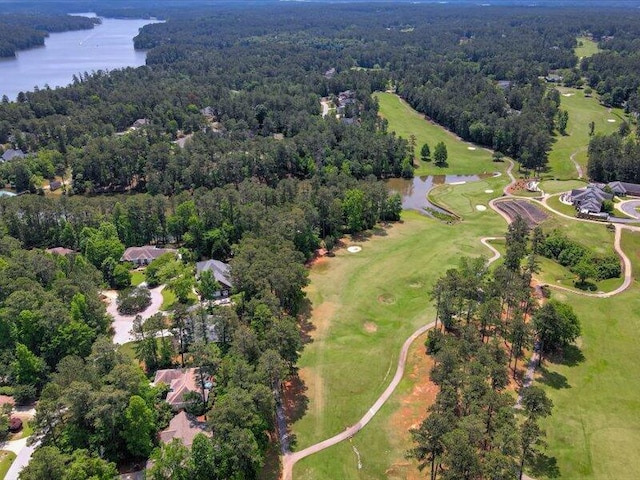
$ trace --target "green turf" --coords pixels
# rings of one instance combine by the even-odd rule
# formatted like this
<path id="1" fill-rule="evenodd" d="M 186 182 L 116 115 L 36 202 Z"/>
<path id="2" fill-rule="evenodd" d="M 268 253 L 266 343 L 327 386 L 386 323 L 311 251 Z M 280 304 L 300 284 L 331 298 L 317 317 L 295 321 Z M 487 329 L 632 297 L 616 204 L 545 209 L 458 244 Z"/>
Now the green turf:
<path id="1" fill-rule="evenodd" d="M 164 288 L 161 293 L 163 298 L 163 301 L 160 309 L 164 311 L 168 311 L 173 309 L 174 305 L 177 301 L 177 297 L 173 291 L 167 288 Z M 191 305 L 197 301 L 196 295 L 193 292 L 188 295 L 188 305 Z"/>
<path id="2" fill-rule="evenodd" d="M 144 271 L 135 270 L 131 272 L 131 285 L 133 286 L 137 286 L 139 285 L 146 280 Z"/>
<path id="3" fill-rule="evenodd" d="M 640 371 L 640 350 L 635 339 L 640 325 L 640 289 L 636 279 L 632 287 L 620 295 L 607 299 L 595 299 L 569 294 L 553 292 L 554 297 L 572 304 L 581 321 L 583 334 L 579 340 L 580 356 L 571 351 L 570 362 L 545 365 L 549 372 L 538 384 L 544 386 L 554 403 L 554 414 L 544 422 L 547 433 L 547 455 L 553 459 L 546 464 L 557 462 L 558 476 L 563 479 L 640 479 L 640 457 L 636 454 L 640 442 Z M 624 232 L 621 245 L 632 261 L 635 279 L 640 270 L 640 234 Z M 553 468 L 532 472 L 535 478 L 550 478 Z"/>
<path id="4" fill-rule="evenodd" d="M 539 257 L 541 272 L 535 276 L 542 283 L 561 286 L 578 290 L 574 285 L 578 277 L 567 268 L 548 258 Z M 614 290 L 622 284 L 624 278 L 620 277 L 595 282 L 591 279 L 586 280 L 596 286 L 594 291 L 605 292 Z"/>
<path id="5" fill-rule="evenodd" d="M 577 170 L 570 158 L 573 154 L 575 159 L 582 167 L 586 178 L 587 152 L 589 140 L 589 123 L 593 121 L 595 125 L 595 133 L 609 134 L 617 130 L 624 117 L 622 109 L 613 109 L 609 112 L 607 108 L 600 104 L 595 93 L 593 97 L 585 97 L 584 90 L 562 87 L 555 87 L 561 92 L 561 104 L 560 108 L 569 112 L 569 118 L 566 135 L 557 134 L 555 142 L 549 155 L 549 171 L 544 174 L 543 178 L 573 179 L 578 177 Z M 608 122 L 609 118 L 616 122 Z"/>
<path id="6" fill-rule="evenodd" d="M 16 454 L 12 452 L 8 451 L 0 450 L 0 479 L 4 479 L 6 474 L 15 458 L 16 458 Z"/>
<path id="7" fill-rule="evenodd" d="M 582 188 L 586 186 L 586 181 L 576 180 L 559 181 L 553 180 L 547 180 L 540 182 L 539 187 L 543 190 L 545 194 L 555 194 L 569 191 L 575 189 Z"/>
<path id="8" fill-rule="evenodd" d="M 389 130 L 408 140 L 414 135 L 416 139 L 416 164 L 420 165 L 414 174 L 422 175 L 457 174 L 462 175 L 488 173 L 505 169 L 505 163 L 492 162 L 491 153 L 483 148 L 460 140 L 453 134 L 435 123 L 426 120 L 424 116 L 417 112 L 395 94 L 383 92 L 378 92 L 373 95 L 378 99 L 380 107 L 380 115 L 389 121 Z M 429 143 L 432 155 L 435 145 L 442 140 L 447 148 L 449 166 L 445 168 L 437 167 L 431 162 L 424 162 L 419 159 L 421 149 L 424 143 Z M 470 151 L 469 148 L 476 148 Z"/>
<path id="9" fill-rule="evenodd" d="M 548 206 L 559 212 L 572 217 L 576 217 L 576 211 L 574 206 L 562 203 L 559 198 L 559 195 L 553 195 L 547 199 Z"/>
<path id="10" fill-rule="evenodd" d="M 502 236 L 505 231 L 505 221 L 492 211 L 478 212 L 475 204 L 486 204 L 491 196 L 483 191 L 490 188 L 499 193 L 505 182 L 504 178 L 492 178 L 473 183 L 448 187 L 439 196 L 464 217 L 464 221 L 451 225 L 410 212 L 403 212 L 403 222 L 356 243 L 362 246 L 362 252 L 352 254 L 343 249 L 311 270 L 308 296 L 313 308 L 314 341 L 306 346 L 299 363 L 307 389 L 308 404 L 306 414 L 293 425 L 298 450 L 338 433 L 358 420 L 387 386 L 395 371 L 398 353 L 403 342 L 416 328 L 432 320 L 433 308 L 427 294 L 435 279 L 448 268 L 456 265 L 461 256 L 493 255 L 478 239 L 483 236 Z M 353 451 L 348 443 L 332 448 L 330 452 L 315 455 L 297 465 L 295 471 L 295 479 L 356 478 L 387 478 L 385 471 L 395 461 L 402 460 L 405 448 L 398 435 L 408 442 L 408 433 L 404 431 L 390 434 L 388 430 L 368 426 L 362 433 L 363 442 L 356 447 L 362 451 L 363 469 L 358 471 L 353 460 Z M 384 425 L 393 409 L 385 407 L 376 420 Z M 371 324 L 375 325 L 376 332 L 366 330 Z"/>
<path id="11" fill-rule="evenodd" d="M 592 56 L 600 51 L 597 43 L 591 39 L 587 37 L 582 36 L 577 38 L 578 46 L 574 50 L 575 54 L 579 59 Z"/>

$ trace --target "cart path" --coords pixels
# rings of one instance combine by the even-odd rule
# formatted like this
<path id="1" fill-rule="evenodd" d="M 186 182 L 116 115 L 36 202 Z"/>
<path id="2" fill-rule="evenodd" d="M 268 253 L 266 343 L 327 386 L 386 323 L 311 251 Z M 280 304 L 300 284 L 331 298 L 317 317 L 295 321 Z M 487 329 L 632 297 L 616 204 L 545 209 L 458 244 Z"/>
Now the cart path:
<path id="1" fill-rule="evenodd" d="M 580 153 L 586 150 L 586 149 L 587 148 L 583 147 L 575 151 L 570 155 L 570 159 L 573 163 L 577 171 L 578 176 L 578 180 L 584 178 L 584 172 L 582 166 L 575 160 L 575 156 Z"/>
<path id="2" fill-rule="evenodd" d="M 280 425 L 280 436 L 283 453 L 282 480 L 293 480 L 293 467 L 299 460 L 337 444 L 352 437 L 368 424 L 371 420 L 392 395 L 403 377 L 409 348 L 416 339 L 435 326 L 434 321 L 417 329 L 404 343 L 400 352 L 394 377 L 388 386 L 372 406 L 357 423 L 349 427 L 342 432 L 325 440 L 310 446 L 298 452 L 288 452 L 288 435 Z M 499 259 L 501 255 L 499 251 L 489 244 L 488 241 L 500 239 L 502 237 L 484 237 L 479 241 L 493 252 L 493 256 L 486 262 L 489 265 Z M 277 418 L 283 418 L 280 402 L 277 402 Z"/>

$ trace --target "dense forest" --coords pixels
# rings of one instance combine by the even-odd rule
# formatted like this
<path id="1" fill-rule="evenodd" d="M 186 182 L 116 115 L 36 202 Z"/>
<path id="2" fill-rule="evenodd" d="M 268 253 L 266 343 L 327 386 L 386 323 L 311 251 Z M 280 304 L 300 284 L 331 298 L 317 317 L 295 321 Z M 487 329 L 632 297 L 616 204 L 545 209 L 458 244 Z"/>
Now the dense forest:
<path id="1" fill-rule="evenodd" d="M 0 164 L 0 181 L 28 194 L 0 200 L 0 343 L 1 387 L 22 402 L 40 398 L 35 435 L 43 442 L 23 478 L 111 478 L 115 465 L 154 457 L 153 478 L 256 478 L 275 428 L 273 415 L 282 380 L 294 371 L 302 346 L 298 325 L 307 280 L 305 264 L 321 246 L 330 251 L 344 234 L 363 232 L 379 222 L 400 219 L 400 196 L 388 193 L 384 178 L 413 176 L 412 144 L 388 131 L 371 93 L 393 88 L 416 109 L 464 138 L 517 158 L 526 169 L 543 170 L 554 137 L 560 97 L 542 78 L 552 70 L 574 70 L 576 36 L 588 32 L 601 40 L 602 56 L 579 66 L 599 93 L 635 113 L 638 71 L 606 66 L 617 56 L 634 56 L 635 13 L 591 10 L 492 8 L 490 17 L 485 8 L 397 5 L 292 5 L 177 9 L 178 4 L 141 2 L 136 8 L 121 11 L 116 3 L 97 7 L 114 15 L 163 17 L 169 21 L 144 27 L 134 44 L 148 50 L 146 67 L 78 74 L 69 87 L 20 93 L 16 101 L 0 101 L 0 145 L 21 150 L 28 155 Z M 438 283 L 448 301 L 438 303 L 438 316 L 447 330 L 431 342 L 438 360 L 450 361 L 451 371 L 436 373 L 443 392 L 434 411 L 454 399 L 447 387 L 460 372 L 465 381 L 455 385 L 459 408 L 438 448 L 459 445 L 467 425 L 490 422 L 473 447 L 477 472 L 494 465 L 501 473 L 518 471 L 518 460 L 529 458 L 528 444 L 499 456 L 490 446 L 504 444 L 517 422 L 507 414 L 505 387 L 510 363 L 517 362 L 531 338 L 522 319 L 536 310 L 526 285 L 533 266 L 520 267 L 529 232 L 513 230 L 516 246 L 507 252 L 507 267 L 488 273 L 481 263 L 470 262 Z M 132 278 L 119 261 L 126 246 L 175 245 L 182 256 L 159 258 L 146 269 L 148 285 L 166 284 L 178 300 L 167 314 L 136 322 L 135 362 L 112 345 L 110 325 L 99 291 L 108 287 L 127 289 Z M 217 379 L 209 398 L 193 398 L 192 412 L 205 414 L 214 438 L 200 437 L 190 452 L 173 443 L 157 449 L 157 432 L 166 426 L 169 416 L 161 388 L 150 387 L 147 375 L 169 366 L 190 366 Z M 589 155 L 615 159 L 589 173 L 595 178 L 633 179 L 636 156 L 629 127 L 613 137 L 594 137 Z M 234 306 L 219 308 L 200 301 L 213 289 L 206 279 L 195 280 L 194 261 L 211 258 L 229 262 L 234 282 Z M 350 90 L 354 101 L 344 116 L 321 116 L 319 98 Z M 420 461 L 430 460 L 434 474 L 456 472 L 442 460 L 448 453 L 415 450 Z M 556 305 L 540 314 L 538 326 L 550 329 L 548 319 L 574 321 L 567 309 Z M 461 290 L 452 289 L 447 279 L 461 280 L 470 269 L 479 274 Z M 63 195 L 45 195 L 46 180 L 60 180 Z M 41 249 L 63 246 L 76 252 L 68 256 L 51 255 Z M 496 305 L 508 305 L 508 323 L 496 318 Z M 513 342 L 509 362 L 496 343 Z M 481 399 L 470 402 L 467 393 L 481 383 Z M 551 350 L 571 338 L 552 340 L 542 348 Z M 506 418 L 498 431 L 492 424 L 493 414 Z M 163 332 L 172 331 L 179 342 L 170 342 Z M 527 434 L 538 433 L 532 416 Z M 216 329 L 218 341 L 209 340 L 210 327 Z M 489 293 L 478 299 L 478 288 Z"/>

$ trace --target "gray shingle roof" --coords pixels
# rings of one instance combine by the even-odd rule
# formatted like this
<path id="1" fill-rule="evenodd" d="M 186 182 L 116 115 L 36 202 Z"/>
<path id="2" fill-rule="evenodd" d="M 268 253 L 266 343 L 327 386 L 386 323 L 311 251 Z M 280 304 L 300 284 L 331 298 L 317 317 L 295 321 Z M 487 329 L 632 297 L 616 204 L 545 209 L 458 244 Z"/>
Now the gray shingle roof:
<path id="1" fill-rule="evenodd" d="M 229 288 L 233 286 L 232 282 L 230 278 L 230 269 L 229 265 L 223 262 L 216 260 L 206 260 L 208 261 L 197 262 L 196 265 L 197 276 L 200 276 L 201 272 L 206 271 L 211 271 L 216 281 L 224 286 L 229 287 Z"/>

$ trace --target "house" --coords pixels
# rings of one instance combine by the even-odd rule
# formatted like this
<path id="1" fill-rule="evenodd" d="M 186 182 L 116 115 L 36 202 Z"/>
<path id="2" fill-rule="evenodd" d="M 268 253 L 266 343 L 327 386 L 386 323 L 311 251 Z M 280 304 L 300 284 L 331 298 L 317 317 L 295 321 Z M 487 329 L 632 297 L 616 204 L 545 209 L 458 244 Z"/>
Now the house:
<path id="1" fill-rule="evenodd" d="M 336 74 L 336 69 L 334 68 L 330 68 L 330 69 L 326 71 L 323 75 L 326 79 L 330 79 L 333 78 Z"/>
<path id="2" fill-rule="evenodd" d="M 625 182 L 614 181 L 609 183 L 608 186 L 615 195 L 620 197 L 629 195 L 634 196 L 640 196 L 640 185 L 631 183 Z"/>
<path id="3" fill-rule="evenodd" d="M 214 107 L 208 106 L 200 110 L 200 112 L 202 115 L 211 119 L 215 117 L 215 112 L 213 108 Z"/>
<path id="4" fill-rule="evenodd" d="M 15 401 L 13 397 L 12 396 L 0 395 L 0 407 L 5 404 L 9 404 L 13 406 L 15 406 Z"/>
<path id="5" fill-rule="evenodd" d="M 198 279 L 203 271 L 208 271 L 212 272 L 213 276 L 220 286 L 221 290 L 215 294 L 216 298 L 220 296 L 225 297 L 229 296 L 233 286 L 230 276 L 230 268 L 228 264 L 217 260 L 207 260 L 207 261 L 196 262 L 196 275 Z"/>
<path id="6" fill-rule="evenodd" d="M 168 385 L 170 389 L 165 400 L 176 410 L 184 408 L 185 404 L 185 395 L 189 392 L 201 393 L 201 386 L 197 377 L 197 368 L 189 368 L 187 369 L 169 369 L 157 370 L 153 385 L 157 385 L 161 383 Z M 209 392 L 205 388 L 205 395 Z"/>
<path id="7" fill-rule="evenodd" d="M 3 153 L 1 158 L 3 162 L 18 159 L 24 158 L 26 155 L 21 149 L 8 149 Z"/>
<path id="8" fill-rule="evenodd" d="M 54 191 L 58 189 L 62 186 L 62 182 L 57 180 L 55 180 L 50 182 L 49 187 L 50 191 Z"/>
<path id="9" fill-rule="evenodd" d="M 601 212 L 604 201 L 612 200 L 614 195 L 603 190 L 603 186 L 596 184 L 589 184 L 585 189 L 575 189 L 571 191 L 570 200 L 573 206 L 582 213 L 599 213 Z"/>
<path id="10" fill-rule="evenodd" d="M 151 124 L 150 120 L 145 118 L 142 118 L 138 119 L 133 123 L 131 128 L 134 129 L 142 128 L 143 127 Z"/>
<path id="11" fill-rule="evenodd" d="M 61 247 L 56 247 L 50 248 L 45 250 L 46 252 L 51 254 L 64 256 L 75 253 L 75 251 L 71 249 L 63 247 L 59 246 Z"/>
<path id="12" fill-rule="evenodd" d="M 507 90 L 512 87 L 512 82 L 508 80 L 498 80 L 497 82 L 497 86 L 503 90 Z"/>
<path id="13" fill-rule="evenodd" d="M 198 420 L 188 415 L 186 412 L 182 411 L 172 418 L 167 428 L 158 433 L 161 442 L 166 444 L 177 438 L 187 447 L 191 447 L 194 438 L 198 433 L 202 433 L 208 436 L 212 436 L 210 432 L 206 430 L 206 423 Z"/>
<path id="14" fill-rule="evenodd" d="M 131 262 L 138 266 L 147 265 L 162 255 L 168 253 L 176 254 L 178 250 L 170 248 L 159 248 L 155 246 L 148 245 L 144 246 L 127 248 L 120 259 L 121 262 Z"/>
<path id="15" fill-rule="evenodd" d="M 560 83 L 563 81 L 563 77 L 562 76 L 557 74 L 549 73 L 545 78 L 546 81 L 550 83 Z"/>

